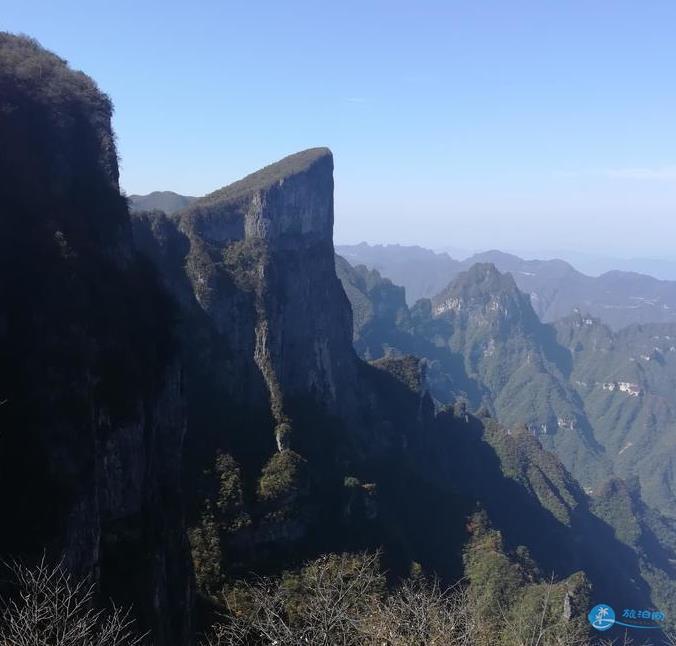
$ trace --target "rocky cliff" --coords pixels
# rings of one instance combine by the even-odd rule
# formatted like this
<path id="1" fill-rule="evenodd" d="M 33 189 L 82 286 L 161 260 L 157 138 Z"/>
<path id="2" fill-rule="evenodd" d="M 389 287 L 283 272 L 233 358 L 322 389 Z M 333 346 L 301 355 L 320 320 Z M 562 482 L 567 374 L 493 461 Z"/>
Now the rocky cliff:
<path id="1" fill-rule="evenodd" d="M 186 473 L 194 492 L 189 503 L 194 554 L 215 516 L 221 546 L 216 571 L 293 558 L 293 554 L 317 552 L 326 544 L 317 534 L 327 535 L 326 517 L 317 509 L 342 496 L 344 474 L 337 466 L 348 445 L 369 445 L 361 431 L 357 383 L 360 367 L 351 343 L 352 312 L 335 272 L 333 244 L 333 159 L 329 149 L 319 148 L 297 153 L 199 200 L 172 217 L 158 211 L 134 214 L 134 233 L 137 245 L 156 263 L 180 306 L 180 338 L 185 369 L 189 427 L 187 442 Z M 226 462 L 238 473 L 233 503 L 239 510 L 224 504 L 218 479 Z"/>
<path id="2" fill-rule="evenodd" d="M 333 159 L 329 149 L 317 148 L 293 155 L 203 198 L 179 216 L 179 228 L 195 246 L 204 245 L 223 265 L 224 272 L 237 284 L 240 292 L 249 292 L 255 314 L 253 357 L 266 383 L 274 416 L 279 423 L 287 417 L 283 397 L 313 391 L 318 399 L 335 407 L 339 392 L 349 378 L 354 363 L 350 340 L 351 310 L 333 268 Z M 224 305 L 217 288 L 209 282 L 215 276 L 189 264 L 188 275 L 200 306 L 218 321 L 219 326 L 228 325 L 228 321 L 219 315 Z M 231 338 L 237 336 L 236 331 L 221 328 Z"/>
<path id="3" fill-rule="evenodd" d="M 44 551 L 80 575 L 92 575 L 104 599 L 133 603 L 142 626 L 153 627 L 159 644 L 184 643 L 189 633 L 191 572 L 182 518 L 180 474 L 185 421 L 181 371 L 176 361 L 171 327 L 173 308 L 149 264 L 134 252 L 127 206 L 119 191 L 117 159 L 111 127 L 111 104 L 90 79 L 29 40 L 0 33 L 0 205 L 0 503 L 3 525 L 0 548 L 3 558 L 39 558 Z"/>

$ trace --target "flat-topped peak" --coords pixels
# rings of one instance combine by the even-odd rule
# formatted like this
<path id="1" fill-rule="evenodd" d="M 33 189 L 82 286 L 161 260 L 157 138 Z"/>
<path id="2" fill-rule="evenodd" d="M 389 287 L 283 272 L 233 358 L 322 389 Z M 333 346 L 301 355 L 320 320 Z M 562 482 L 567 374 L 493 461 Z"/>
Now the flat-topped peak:
<path id="1" fill-rule="evenodd" d="M 245 196 L 255 191 L 262 190 L 272 186 L 289 177 L 305 172 L 319 162 L 324 160 L 329 166 L 329 172 L 333 171 L 333 158 L 330 149 L 326 147 L 319 147 L 309 149 L 290 155 L 247 176 L 242 179 L 209 194 L 198 200 L 197 205 L 207 205 L 219 202 L 228 202 Z"/>
<path id="2" fill-rule="evenodd" d="M 319 241 L 332 243 L 333 221 L 333 157 L 329 148 L 313 148 L 291 155 L 207 196 L 195 201 L 176 215 L 182 227 L 212 243 L 226 244 L 235 240 L 252 239 L 264 240 L 280 248 L 311 244 Z"/>

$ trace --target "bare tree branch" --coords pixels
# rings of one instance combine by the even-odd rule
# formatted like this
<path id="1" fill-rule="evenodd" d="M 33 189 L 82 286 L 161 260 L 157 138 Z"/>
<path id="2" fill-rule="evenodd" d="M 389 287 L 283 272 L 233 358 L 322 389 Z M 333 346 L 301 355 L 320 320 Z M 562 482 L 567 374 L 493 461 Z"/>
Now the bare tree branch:
<path id="1" fill-rule="evenodd" d="M 134 633 L 130 612 L 114 607 L 109 613 L 94 608 L 94 586 L 82 580 L 75 580 L 61 564 L 51 566 L 44 557 L 33 568 L 14 562 L 7 566 L 12 578 L 13 589 L 6 597 L 0 598 L 0 645 L 7 646 L 135 646 L 142 644 L 143 639 Z"/>

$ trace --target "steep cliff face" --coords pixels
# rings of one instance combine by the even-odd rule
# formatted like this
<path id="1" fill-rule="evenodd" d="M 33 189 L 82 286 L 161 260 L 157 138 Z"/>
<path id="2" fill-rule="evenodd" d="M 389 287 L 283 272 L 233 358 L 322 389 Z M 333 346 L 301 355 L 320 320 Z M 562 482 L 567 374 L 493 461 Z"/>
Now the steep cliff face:
<path id="1" fill-rule="evenodd" d="M 66 63 L 29 40 L 0 33 L 0 205 L 0 443 L 0 507 L 3 523 L 0 552 L 4 558 L 35 558 L 45 550 L 80 575 L 94 575 L 104 599 L 133 602 L 143 626 L 153 626 L 159 644 L 179 643 L 188 636 L 191 578 L 181 508 L 180 470 L 185 421 L 180 369 L 174 358 L 173 309 L 149 264 L 134 252 L 126 203 L 119 191 L 117 159 L 111 127 L 111 104 L 88 77 L 68 69 Z"/>
<path id="2" fill-rule="evenodd" d="M 247 567 L 265 562 L 282 563 L 296 555 L 325 549 L 326 518 L 320 508 L 341 498 L 344 474 L 338 468 L 341 452 L 336 448 L 361 438 L 360 425 L 346 423 L 359 417 L 357 395 L 358 361 L 351 344 L 351 309 L 335 272 L 333 244 L 333 159 L 329 149 L 317 148 L 293 155 L 191 204 L 187 209 L 170 217 L 160 211 L 133 214 L 135 244 L 155 262 L 179 304 L 182 360 L 185 367 L 189 433 L 187 439 L 185 472 L 191 488 L 190 521 L 194 556 L 202 551 L 199 544 L 215 522 L 219 529 L 220 554 L 211 557 L 210 571 Z M 221 491 L 225 463 L 238 472 L 236 490 L 227 496 Z M 339 515 L 340 502 L 332 512 L 334 522 Z M 237 509 L 224 504 L 224 495 Z M 205 567 L 198 563 L 198 579 Z"/>
<path id="3" fill-rule="evenodd" d="M 190 416 L 197 437 L 210 437 L 213 443 L 260 467 L 275 440 L 275 427 L 286 424 L 286 447 L 294 445 L 295 408 L 316 405 L 329 415 L 345 409 L 352 396 L 357 361 L 351 343 L 351 309 L 335 273 L 333 258 L 333 159 L 329 150 L 318 148 L 293 155 L 201 199 L 171 218 L 160 212 L 135 214 L 134 229 L 137 245 L 155 261 L 182 307 L 184 361 L 187 366 Z M 241 423 L 248 419 L 249 436 L 236 429 Z"/>
<path id="4" fill-rule="evenodd" d="M 193 247 L 203 245 L 223 263 L 225 272 L 250 299 L 255 318 L 252 356 L 266 383 L 275 419 L 280 423 L 287 417 L 283 397 L 313 392 L 319 400 L 335 408 L 339 393 L 349 379 L 354 361 L 348 332 L 351 326 L 351 311 L 333 268 L 333 159 L 329 150 L 320 148 L 297 153 L 204 198 L 179 216 L 179 228 L 192 242 Z M 188 265 L 188 275 L 198 302 L 229 338 L 238 338 L 242 330 L 228 329 L 231 308 L 217 287 L 210 284 L 211 275 L 193 263 Z"/>
<path id="5" fill-rule="evenodd" d="M 434 515 L 424 515 L 413 491 L 420 490 L 415 474 L 397 471 L 396 462 L 423 427 L 430 424 L 433 412 L 426 392 L 414 393 L 382 371 L 362 363 L 351 348 L 352 312 L 336 273 L 332 240 L 333 216 L 333 159 L 328 149 L 314 149 L 291 156 L 197 202 L 171 218 L 160 212 L 134 214 L 134 234 L 138 245 L 155 261 L 181 306 L 181 333 L 190 429 L 187 439 L 186 475 L 191 485 L 190 532 L 198 578 L 203 590 L 217 585 L 224 571 L 278 569 L 325 551 L 390 545 L 390 555 L 404 570 L 409 566 L 413 544 L 424 545 Z M 439 541 L 452 534 L 455 545 L 463 533 L 462 513 L 454 516 L 449 505 L 438 533 Z M 457 567 L 459 554 L 428 549 L 425 558 L 436 560 L 442 573 Z M 397 505 L 417 520 L 404 528 L 397 519 Z M 435 491 L 436 500 L 445 500 L 446 493 Z"/>

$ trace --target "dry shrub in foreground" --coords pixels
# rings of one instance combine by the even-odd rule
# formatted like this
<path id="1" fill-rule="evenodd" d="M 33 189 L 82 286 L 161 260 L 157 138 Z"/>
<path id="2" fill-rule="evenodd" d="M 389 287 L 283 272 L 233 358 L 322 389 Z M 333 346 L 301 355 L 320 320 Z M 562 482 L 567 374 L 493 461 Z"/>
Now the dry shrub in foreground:
<path id="1" fill-rule="evenodd" d="M 449 589 L 443 589 L 437 580 L 430 581 L 417 577 L 404 581 L 396 591 L 377 604 L 365 621 L 365 629 L 368 639 L 365 643 L 392 646 L 445 646 L 450 645 L 469 646 L 475 643 L 474 638 L 479 632 L 478 615 L 475 611 L 476 605 L 467 587 L 459 584 Z"/>
<path id="2" fill-rule="evenodd" d="M 446 590 L 437 581 L 414 576 L 402 582 L 396 589 L 388 591 L 379 563 L 379 554 L 325 555 L 299 570 L 282 576 L 238 583 L 222 593 L 227 615 L 213 629 L 202 646 L 541 646 L 581 646 L 593 643 L 572 625 L 564 628 L 552 603 L 556 584 L 540 584 L 531 590 L 544 590 L 530 607 L 531 612 L 516 612 L 519 620 L 515 621 L 514 608 L 498 608 L 497 612 L 487 614 L 485 597 L 464 582 Z M 14 563 L 9 569 L 12 580 L 10 593 L 0 598 L 0 646 L 139 646 L 143 640 L 135 635 L 129 613 L 115 608 L 109 612 L 94 609 L 94 587 L 86 583 L 77 581 L 60 566 L 50 566 L 44 560 L 32 569 Z M 594 643 L 628 646 L 632 640 Z M 526 607 L 521 603 L 516 608 L 522 611 Z"/>
<path id="3" fill-rule="evenodd" d="M 502 612 L 486 613 L 485 599 L 464 582 L 448 589 L 443 588 L 438 581 L 415 576 L 402 582 L 395 590 L 388 592 L 377 554 L 327 555 L 310 563 L 299 571 L 276 578 L 257 579 L 251 582 L 239 583 L 224 592 L 224 604 L 228 611 L 222 622 L 216 625 L 207 640 L 208 646 L 242 646 L 249 645 L 286 646 L 308 644 L 315 646 L 538 646 L 576 646 L 590 643 L 572 624 L 566 629 L 558 618 L 553 624 L 550 615 L 559 613 L 552 606 L 546 583 L 542 587 L 542 600 L 535 605 L 536 610 L 517 625 Z"/>
<path id="4" fill-rule="evenodd" d="M 366 643 L 363 629 L 364 619 L 384 588 L 384 580 L 378 569 L 378 554 L 325 556 L 307 565 L 298 573 L 288 574 L 278 579 L 261 579 L 237 585 L 223 596 L 230 613 L 227 620 L 216 626 L 206 643 L 212 646 L 255 644 L 274 644 L 278 646 L 309 644 L 320 646 L 337 645 L 349 646 Z"/>
<path id="5" fill-rule="evenodd" d="M 129 612 L 114 608 L 110 612 L 94 609 L 94 586 L 84 581 L 75 580 L 61 565 L 50 565 L 44 559 L 32 568 L 16 563 L 8 566 L 11 581 L 8 594 L 0 599 L 0 646 L 133 646 L 142 644 L 142 639 L 135 635 Z"/>

